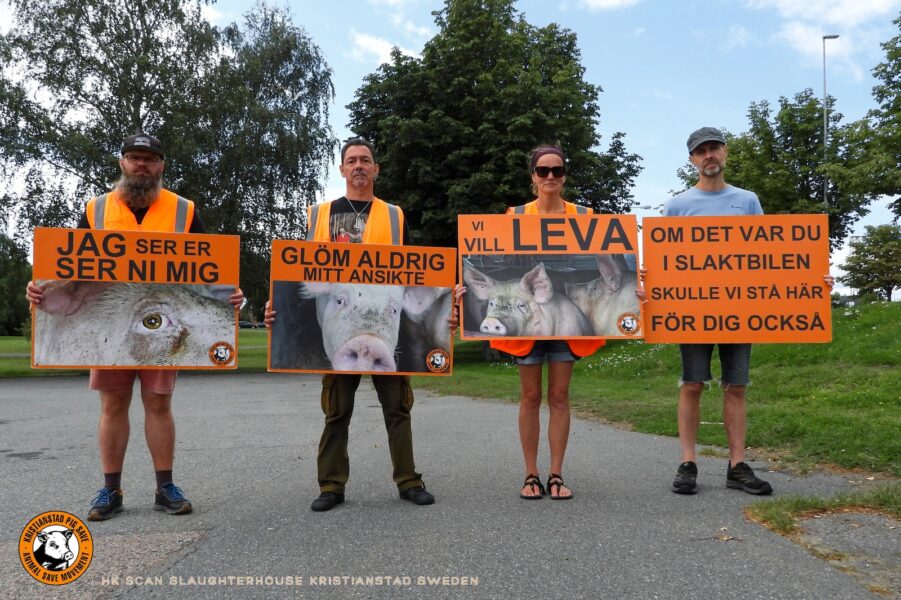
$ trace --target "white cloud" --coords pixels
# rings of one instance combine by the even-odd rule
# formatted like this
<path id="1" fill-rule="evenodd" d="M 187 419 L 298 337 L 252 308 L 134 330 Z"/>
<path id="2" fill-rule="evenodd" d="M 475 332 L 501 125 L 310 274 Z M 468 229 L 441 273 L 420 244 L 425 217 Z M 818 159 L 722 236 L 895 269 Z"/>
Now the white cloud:
<path id="1" fill-rule="evenodd" d="M 592 11 L 601 10 L 607 10 L 625 8 L 636 4 L 641 0 L 580 0 L 580 5 Z"/>
<path id="2" fill-rule="evenodd" d="M 632 36 L 637 37 L 642 35 L 646 33 L 646 29 L 643 27 L 639 27 L 632 32 Z"/>
<path id="3" fill-rule="evenodd" d="M 727 35 L 726 45 L 727 49 L 736 48 L 741 48 L 746 46 L 753 41 L 753 36 L 744 26 L 731 26 Z"/>
<path id="4" fill-rule="evenodd" d="M 868 70 L 862 66 L 872 64 L 872 53 L 885 38 L 885 27 L 901 8 L 901 0 L 744 0 L 745 6 L 754 9 L 775 11 L 782 22 L 772 38 L 784 43 L 800 55 L 809 67 L 821 66 L 823 57 L 823 35 L 838 34 L 840 38 L 827 41 L 826 52 L 831 71 L 849 76 L 860 82 Z"/>
<path id="5" fill-rule="evenodd" d="M 352 57 L 359 62 L 370 62 L 373 57 L 377 60 L 377 64 L 385 63 L 390 61 L 390 55 L 392 48 L 397 45 L 385 39 L 358 32 L 352 29 L 350 35 L 353 46 L 351 52 Z M 400 47 L 401 52 L 409 56 L 416 56 L 416 52 Z"/>
<path id="6" fill-rule="evenodd" d="M 212 24 L 217 25 L 224 23 L 225 14 L 213 6 L 206 4 L 201 6 L 200 11 L 203 18 Z"/>
<path id="7" fill-rule="evenodd" d="M 427 26 L 420 26 L 407 19 L 400 15 L 396 14 L 391 17 L 392 24 L 401 30 L 410 37 L 423 40 L 430 38 L 433 32 L 431 28 Z"/>
<path id="8" fill-rule="evenodd" d="M 836 26 L 851 27 L 870 21 L 875 18 L 894 15 L 901 4 L 898 0 L 746 0 L 745 4 L 751 8 L 762 9 L 775 9 L 783 19 L 789 20 L 810 21 Z"/>
<path id="9" fill-rule="evenodd" d="M 12 28 L 14 20 L 12 7 L 9 3 L 3 0 L 0 0 L 0 33 L 7 33 Z"/>
<path id="10" fill-rule="evenodd" d="M 798 21 L 790 21 L 783 24 L 775 37 L 786 43 L 805 59 L 806 63 L 811 66 L 817 66 L 822 64 L 823 50 L 823 29 L 820 25 L 805 23 Z M 854 79 L 860 81 L 864 75 L 864 70 L 853 58 L 855 46 L 860 36 L 850 32 L 835 40 L 827 40 L 827 59 L 832 67 L 844 73 L 850 74 Z"/>
<path id="11" fill-rule="evenodd" d="M 385 5 L 395 7 L 414 4 L 418 0 L 368 0 L 370 4 L 379 5 Z"/>

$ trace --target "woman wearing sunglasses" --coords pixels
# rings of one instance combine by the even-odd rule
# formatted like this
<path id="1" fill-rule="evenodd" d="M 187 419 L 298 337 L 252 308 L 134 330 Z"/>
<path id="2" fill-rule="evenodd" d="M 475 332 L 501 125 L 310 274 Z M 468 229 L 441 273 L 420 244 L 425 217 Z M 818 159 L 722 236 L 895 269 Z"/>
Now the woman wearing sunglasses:
<path id="1" fill-rule="evenodd" d="M 571 420 L 569 397 L 569 387 L 575 359 L 595 353 L 603 344 L 603 340 L 491 340 L 491 347 L 513 355 L 518 366 L 521 392 L 519 419 L 519 430 L 525 465 L 526 476 L 520 494 L 523 499 L 536 500 L 548 495 L 555 500 L 572 499 L 573 491 L 565 485 L 561 474 L 568 440 Z M 530 171 L 536 199 L 524 205 L 509 208 L 506 214 L 592 214 L 592 209 L 565 201 L 561 195 L 566 178 L 565 156 L 559 146 L 543 145 L 532 150 L 530 157 Z M 548 397 L 549 413 L 548 435 L 550 450 L 550 473 L 545 487 L 540 480 L 537 462 L 540 433 L 539 413 L 542 399 L 542 374 L 545 361 L 548 365 Z M 456 296 L 461 297 L 466 291 L 466 287 L 458 286 Z"/>

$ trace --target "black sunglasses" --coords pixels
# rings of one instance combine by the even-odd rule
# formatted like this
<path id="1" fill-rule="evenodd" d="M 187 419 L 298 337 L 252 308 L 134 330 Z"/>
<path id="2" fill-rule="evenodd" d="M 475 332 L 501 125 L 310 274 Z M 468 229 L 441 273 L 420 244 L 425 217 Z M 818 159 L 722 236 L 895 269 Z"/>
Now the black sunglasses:
<path id="1" fill-rule="evenodd" d="M 550 173 L 553 173 L 554 177 L 558 178 L 562 178 L 566 174 L 566 170 L 565 166 L 555 166 L 551 167 L 547 166 L 537 166 L 533 168 L 533 172 L 541 178 L 547 178 Z"/>

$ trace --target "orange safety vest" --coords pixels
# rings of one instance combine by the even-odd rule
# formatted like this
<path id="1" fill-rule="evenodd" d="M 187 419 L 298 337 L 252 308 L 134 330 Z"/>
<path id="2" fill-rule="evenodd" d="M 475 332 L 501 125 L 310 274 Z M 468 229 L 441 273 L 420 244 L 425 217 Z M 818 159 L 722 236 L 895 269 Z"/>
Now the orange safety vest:
<path id="1" fill-rule="evenodd" d="M 138 223 L 133 212 L 121 198 L 118 190 L 92 198 L 87 202 L 86 213 L 89 225 L 93 229 L 153 231 L 187 233 L 190 229 L 194 214 L 194 203 L 166 189 L 161 189 L 159 195 L 150 205 L 141 223 Z"/>
<path id="2" fill-rule="evenodd" d="M 523 357 L 528 355 L 533 349 L 535 340 L 491 340 L 489 345 L 493 348 L 514 356 Z M 575 339 L 566 341 L 571 351 L 577 357 L 589 356 L 606 344 L 604 339 Z M 521 206 L 507 208 L 506 214 L 539 214 L 536 200 Z M 565 214 L 593 214 L 593 209 L 565 201 Z"/>
<path id="3" fill-rule="evenodd" d="M 374 197 L 362 238 L 362 244 L 380 244 L 403 245 L 404 212 L 397 206 L 386 202 Z M 307 241 L 331 241 L 330 228 L 330 209 L 332 202 L 321 203 L 308 207 L 308 218 Z"/>

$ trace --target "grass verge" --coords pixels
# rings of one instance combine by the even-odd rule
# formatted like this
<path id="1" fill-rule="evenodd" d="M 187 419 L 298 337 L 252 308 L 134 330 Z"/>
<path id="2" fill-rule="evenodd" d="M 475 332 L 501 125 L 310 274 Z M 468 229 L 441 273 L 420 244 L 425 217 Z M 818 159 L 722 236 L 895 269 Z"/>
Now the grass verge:
<path id="1" fill-rule="evenodd" d="M 854 510 L 872 510 L 889 515 L 895 518 L 901 518 L 901 483 L 894 482 L 865 490 L 838 494 L 829 498 L 791 496 L 758 502 L 745 508 L 745 515 L 750 519 L 780 534 L 790 536 L 797 532 L 799 521 L 815 514 Z"/>
<path id="2" fill-rule="evenodd" d="M 830 344 L 801 344 L 757 345 L 753 349 L 747 409 L 747 445 L 770 458 L 790 462 L 802 469 L 826 463 L 842 467 L 901 476 L 901 394 L 901 303 L 879 303 L 835 310 L 833 314 L 834 341 Z M 650 345 L 637 341 L 611 341 L 597 354 L 577 362 L 570 390 L 572 406 L 578 411 L 646 433 L 677 436 L 676 412 L 680 371 L 679 349 L 673 345 Z M 453 378 L 417 378 L 414 385 L 440 393 L 518 401 L 517 368 L 510 362 L 487 363 L 481 358 L 481 342 L 464 342 L 455 346 Z M 698 443 L 722 447 L 727 445 L 722 423 L 722 393 L 716 388 L 704 393 Z M 714 377 L 718 377 L 718 360 L 714 359 Z"/>

